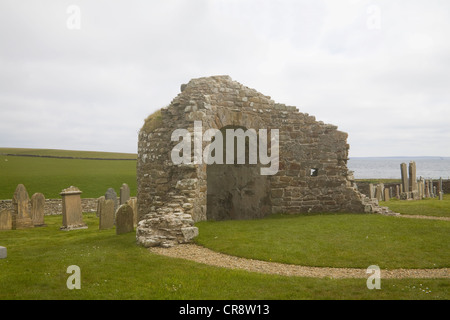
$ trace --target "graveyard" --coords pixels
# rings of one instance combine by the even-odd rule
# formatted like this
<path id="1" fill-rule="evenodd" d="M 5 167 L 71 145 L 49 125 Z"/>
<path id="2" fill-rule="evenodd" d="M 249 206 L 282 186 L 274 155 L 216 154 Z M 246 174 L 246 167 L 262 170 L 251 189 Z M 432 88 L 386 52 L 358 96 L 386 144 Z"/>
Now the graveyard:
<path id="1" fill-rule="evenodd" d="M 372 214 L 336 213 L 307 213 L 300 215 L 275 214 L 256 220 L 222 221 L 202 221 L 194 224 L 200 231 L 193 243 L 223 254 L 266 262 L 327 268 L 322 276 L 288 276 L 214 266 L 159 254 L 136 244 L 136 226 L 121 234 L 111 222 L 111 218 L 101 215 L 107 202 L 106 195 L 108 188 L 113 187 L 120 203 L 120 189 L 125 182 L 131 184 L 124 175 L 99 186 L 96 192 L 87 191 L 72 182 L 70 174 L 50 196 L 43 192 L 45 199 L 57 198 L 61 201 L 66 194 L 80 197 L 83 204 L 82 213 L 79 218 L 84 227 L 65 231 L 62 206 L 59 214 L 47 214 L 39 217 L 29 208 L 30 216 L 21 220 L 23 227 L 15 230 L 0 230 L 0 245 L 8 250 L 0 261 L 0 299 L 151 299 L 159 300 L 182 299 L 279 299 L 293 300 L 302 299 L 419 299 L 446 300 L 450 298 L 450 279 L 446 277 L 431 278 L 414 276 L 415 270 L 448 270 L 449 234 L 448 221 L 417 219 Z M 448 217 L 450 212 L 450 196 L 444 193 L 443 199 L 405 200 L 393 199 L 380 203 L 403 215 L 423 214 L 429 211 L 436 217 Z M 333 274 L 332 268 L 365 268 L 376 263 L 382 269 L 381 290 L 368 290 L 365 277 L 341 278 Z M 68 277 L 67 266 L 78 265 L 81 271 L 81 289 L 70 291 L 66 285 Z M 76 171 L 78 159 L 27 158 L 8 156 L 8 164 L 19 158 L 38 163 L 43 160 L 60 161 L 73 161 Z M 41 190 L 23 184 L 29 195 L 29 203 L 42 201 L 41 195 L 33 196 Z M 400 278 L 383 277 L 383 270 L 405 269 L 406 275 Z M 2 187 L 3 199 L 12 199 L 18 184 Z M 85 165 L 76 178 L 89 180 L 93 169 Z M 83 210 L 86 197 L 97 200 L 90 210 Z M 132 161 L 117 161 L 116 165 L 128 166 Z M 52 170 L 41 171 L 41 181 L 46 180 L 45 173 Z M 87 161 L 97 170 L 100 166 L 93 161 Z M 130 186 L 132 198 L 135 191 Z"/>

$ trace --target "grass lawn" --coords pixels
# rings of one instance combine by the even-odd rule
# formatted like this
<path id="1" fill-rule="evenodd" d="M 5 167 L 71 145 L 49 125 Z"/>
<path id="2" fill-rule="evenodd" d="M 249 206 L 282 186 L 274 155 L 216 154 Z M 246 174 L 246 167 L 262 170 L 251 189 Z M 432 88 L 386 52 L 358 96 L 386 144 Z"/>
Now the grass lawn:
<path id="1" fill-rule="evenodd" d="M 391 279 L 381 280 L 381 290 L 369 290 L 366 286 L 366 279 L 322 279 L 276 276 L 212 267 L 192 262 L 155 255 L 144 248 L 135 245 L 135 232 L 117 236 L 114 229 L 98 231 L 98 220 L 94 214 L 84 214 L 84 220 L 90 228 L 84 230 L 60 231 L 62 216 L 46 216 L 47 227 L 22 230 L 0 231 L 0 245 L 8 248 L 8 257 L 0 260 L 0 299 L 146 299 L 165 300 L 192 299 L 211 300 L 258 299 L 262 300 L 325 299 L 449 299 L 450 279 Z M 65 284 L 70 275 L 66 271 L 69 265 L 78 265 L 81 271 L 81 290 L 69 290 Z M 286 218 L 276 218 L 271 222 L 286 221 Z M 236 247 L 240 243 L 232 241 Z M 378 250 L 386 252 L 383 247 Z M 206 230 L 202 226 L 201 233 Z"/>
<path id="2" fill-rule="evenodd" d="M 408 268 L 435 268 L 450 267 L 450 223 L 446 221 L 419 220 L 377 215 L 353 214 L 324 214 L 322 215 L 301 215 L 297 216 L 279 215 L 260 220 L 207 222 L 198 222 L 199 232 L 196 242 L 211 249 L 233 255 L 261 260 L 309 266 L 366 268 L 371 264 L 378 265 L 381 269 Z"/>
<path id="3" fill-rule="evenodd" d="M 428 198 L 420 200 L 405 200 L 391 199 L 390 201 L 380 202 L 380 206 L 388 206 L 392 210 L 399 213 L 403 214 L 414 215 L 437 216 L 444 217 L 450 217 L 450 194 L 444 194 L 443 200 L 438 200 L 438 198 Z"/>
<path id="4" fill-rule="evenodd" d="M 104 194 L 108 188 L 113 187 L 118 194 L 122 183 L 128 183 L 132 196 L 136 195 L 136 161 L 126 160 L 95 160 L 73 159 L 44 158 L 13 156 L 6 156 L 0 155 L 0 199 L 11 199 L 18 184 L 24 184 L 30 197 L 36 192 L 42 192 L 46 198 L 62 198 L 59 194 L 61 190 L 71 186 L 76 186 L 83 192 L 82 197 L 87 198 L 97 198 Z"/>

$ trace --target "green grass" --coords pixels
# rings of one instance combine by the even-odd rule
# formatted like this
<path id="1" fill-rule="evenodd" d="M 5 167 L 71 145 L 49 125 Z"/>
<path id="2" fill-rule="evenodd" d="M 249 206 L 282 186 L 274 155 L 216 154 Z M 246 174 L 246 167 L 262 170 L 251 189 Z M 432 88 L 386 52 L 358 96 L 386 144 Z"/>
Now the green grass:
<path id="1" fill-rule="evenodd" d="M 108 188 L 113 187 L 118 194 L 122 183 L 127 183 L 130 188 L 132 196 L 136 194 L 136 161 L 122 160 L 93 160 L 71 159 L 45 158 L 10 156 L 0 155 L 0 199 L 11 199 L 18 184 L 24 184 L 30 196 L 36 192 L 42 192 L 46 198 L 60 198 L 60 191 L 70 186 L 76 186 L 83 192 L 82 197 L 87 198 L 96 198 L 104 194 Z"/>
<path id="2" fill-rule="evenodd" d="M 114 229 L 106 230 L 98 230 L 98 220 L 94 214 L 84 214 L 84 220 L 90 228 L 84 230 L 64 231 L 59 230 L 62 220 L 62 216 L 45 216 L 47 227 L 22 230 L 0 231 L 0 245 L 8 248 L 8 257 L 0 260 L 0 299 L 83 299 L 87 300 L 104 299 L 153 299 L 157 300 L 190 299 L 212 300 L 257 299 L 265 300 L 333 299 L 449 299 L 450 279 L 417 279 L 381 280 L 381 290 L 367 290 L 366 279 L 335 279 L 327 278 L 321 279 L 265 275 L 256 273 L 212 267 L 192 262 L 155 255 L 135 244 L 135 233 L 116 235 Z M 66 271 L 69 265 L 78 265 L 81 271 L 81 290 L 70 290 L 65 286 L 69 275 Z M 240 244 L 234 241 L 235 247 Z M 383 248 L 378 249 L 385 252 Z"/>
<path id="3" fill-rule="evenodd" d="M 100 152 L 94 151 L 80 151 L 70 150 L 48 149 L 19 148 L 0 148 L 0 154 L 26 155 L 43 156 L 62 157 L 85 158 L 122 159 L 137 159 L 137 154 L 127 153 Z"/>
<path id="4" fill-rule="evenodd" d="M 441 268 L 450 266 L 450 223 L 446 221 L 432 221 L 400 218 L 377 215 L 351 214 L 325 214 L 321 215 L 277 216 L 260 220 L 207 222 L 198 222 L 199 234 L 195 241 L 199 244 L 217 251 L 248 258 L 309 266 L 366 268 L 370 265 L 377 265 L 381 268 Z"/>
<path id="5" fill-rule="evenodd" d="M 383 206 L 388 206 L 392 210 L 401 214 L 416 215 L 435 216 L 446 217 L 450 217 L 450 194 L 445 194 L 442 201 L 437 198 L 428 198 L 420 200 L 402 200 L 392 199 L 389 201 L 379 203 Z"/>

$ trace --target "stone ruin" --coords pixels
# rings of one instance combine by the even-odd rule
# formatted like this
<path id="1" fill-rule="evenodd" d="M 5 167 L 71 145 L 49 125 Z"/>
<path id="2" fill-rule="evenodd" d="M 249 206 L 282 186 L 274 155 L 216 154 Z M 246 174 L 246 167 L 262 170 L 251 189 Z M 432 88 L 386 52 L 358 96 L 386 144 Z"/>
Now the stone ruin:
<path id="1" fill-rule="evenodd" d="M 137 243 L 146 247 L 155 246 L 167 247 L 188 242 L 198 234 L 194 222 L 206 220 L 247 219 L 261 218 L 274 213 L 300 214 L 328 212 L 377 213 L 392 213 L 386 208 L 379 207 L 377 199 L 370 199 L 356 190 L 352 173 L 347 168 L 348 153 L 347 134 L 338 130 L 336 126 L 317 121 L 314 116 L 299 112 L 296 107 L 275 103 L 271 98 L 232 80 L 229 76 L 213 76 L 195 79 L 181 86 L 181 93 L 176 96 L 169 105 L 148 117 L 139 133 L 137 173 L 137 202 L 139 223 L 136 229 Z M 252 128 L 260 137 L 271 135 L 269 140 L 272 144 L 266 151 L 274 151 L 274 136 L 270 134 L 278 130 L 279 156 L 269 165 L 277 167 L 274 174 L 261 175 L 262 170 L 268 166 L 262 162 L 260 140 L 257 140 L 260 162 L 249 162 L 250 137 L 245 143 L 246 161 L 240 163 L 234 159 L 234 164 L 205 163 L 197 152 L 196 143 L 204 153 L 210 149 L 219 131 L 225 136 L 225 129 L 241 130 L 248 133 Z M 191 143 L 184 145 L 183 156 L 194 160 L 174 164 L 173 155 L 181 155 L 178 138 L 172 139 L 173 132 L 178 129 L 185 129 L 187 138 L 193 138 L 193 149 Z M 201 124 L 200 132 L 197 124 Z"/>

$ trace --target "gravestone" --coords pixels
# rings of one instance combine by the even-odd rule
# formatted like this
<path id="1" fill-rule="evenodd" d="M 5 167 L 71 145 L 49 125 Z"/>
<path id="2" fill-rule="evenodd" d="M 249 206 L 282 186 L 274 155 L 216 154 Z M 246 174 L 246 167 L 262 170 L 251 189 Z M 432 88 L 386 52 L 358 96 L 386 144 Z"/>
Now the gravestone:
<path id="1" fill-rule="evenodd" d="M 7 248 L 2 246 L 0 246 L 0 259 L 4 259 L 7 258 Z"/>
<path id="2" fill-rule="evenodd" d="M 390 199 L 390 190 L 387 188 L 385 188 L 384 191 L 384 201 L 389 201 Z"/>
<path id="3" fill-rule="evenodd" d="M 443 193 L 441 190 L 439 193 L 439 200 L 441 200 L 442 202 L 443 198 Z"/>
<path id="4" fill-rule="evenodd" d="M 374 186 L 373 184 L 369 184 L 369 198 L 372 199 L 374 198 L 375 190 L 374 191 Z"/>
<path id="5" fill-rule="evenodd" d="M 102 208 L 102 204 L 103 204 L 105 200 L 105 196 L 102 196 L 97 199 L 97 209 L 96 216 L 99 217 L 100 217 L 101 212 Z"/>
<path id="6" fill-rule="evenodd" d="M 13 196 L 13 206 L 14 210 L 13 217 L 13 229 L 17 229 L 32 228 L 33 226 L 33 222 L 30 214 L 29 205 L 29 196 L 24 185 L 20 183 L 17 187 Z"/>
<path id="7" fill-rule="evenodd" d="M 133 198 L 130 198 L 127 202 L 128 205 L 132 207 L 133 211 L 133 215 L 134 227 L 137 227 L 138 218 L 137 217 L 137 200 L 134 196 Z"/>
<path id="8" fill-rule="evenodd" d="M 114 211 L 116 211 L 118 207 L 118 203 L 117 194 L 113 188 L 108 188 L 105 194 L 105 199 L 108 200 L 113 200 L 114 202 Z"/>
<path id="9" fill-rule="evenodd" d="M 11 230 L 13 227 L 13 213 L 8 209 L 2 209 L 4 210 L 0 210 L 0 230 Z"/>
<path id="10" fill-rule="evenodd" d="M 375 196 L 378 201 L 383 201 L 384 195 L 384 184 L 381 184 L 381 183 L 377 185 L 376 190 L 376 194 Z"/>
<path id="11" fill-rule="evenodd" d="M 120 189 L 120 205 L 127 203 L 127 202 L 130 198 L 130 190 L 129 186 L 125 183 L 123 183 Z"/>
<path id="12" fill-rule="evenodd" d="M 99 216 L 99 229 L 102 230 L 109 229 L 113 228 L 114 224 L 114 213 L 115 215 L 114 208 L 114 202 L 111 198 L 107 200 L 103 198 L 100 203 L 101 209 Z"/>
<path id="13" fill-rule="evenodd" d="M 407 167 L 406 163 L 401 163 L 401 175 L 403 190 L 403 192 L 409 192 L 409 185 L 408 180 Z"/>
<path id="14" fill-rule="evenodd" d="M 399 199 L 400 199 L 400 189 L 399 185 L 396 185 L 396 198 Z"/>
<path id="15" fill-rule="evenodd" d="M 31 213 L 32 219 L 34 226 L 45 226 L 44 219 L 44 218 L 45 196 L 41 193 L 34 193 L 31 199 Z"/>
<path id="16" fill-rule="evenodd" d="M 62 206 L 63 226 L 59 229 L 66 231 L 89 228 L 83 221 L 81 201 L 81 192 L 77 187 L 72 186 L 68 188 L 63 190 L 60 194 L 62 197 Z"/>
<path id="17" fill-rule="evenodd" d="M 416 163 L 413 161 L 412 160 L 409 164 L 409 187 L 411 192 L 415 192 L 417 191 L 416 168 Z"/>
<path id="18" fill-rule="evenodd" d="M 134 216 L 132 207 L 127 204 L 122 204 L 118 209 L 116 213 L 116 234 L 121 234 L 130 232 L 134 231 Z"/>

